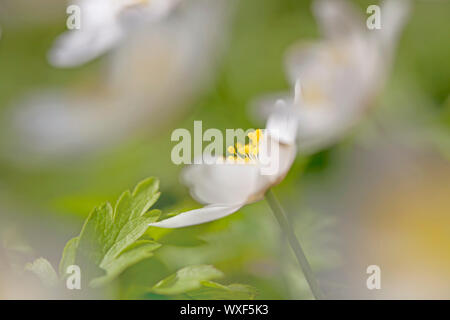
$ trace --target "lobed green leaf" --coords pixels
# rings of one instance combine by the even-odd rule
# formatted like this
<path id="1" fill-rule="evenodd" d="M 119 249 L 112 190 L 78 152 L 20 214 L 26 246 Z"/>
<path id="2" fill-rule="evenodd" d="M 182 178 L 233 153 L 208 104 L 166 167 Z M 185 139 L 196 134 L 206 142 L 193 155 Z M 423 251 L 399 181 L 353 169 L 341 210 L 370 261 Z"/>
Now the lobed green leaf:
<path id="1" fill-rule="evenodd" d="M 167 295 L 174 295 L 184 293 L 196 289 L 200 288 L 202 281 L 206 281 L 223 277 L 223 273 L 210 265 L 195 265 L 183 268 L 179 270 L 175 273 L 157 283 L 151 290 L 153 292 L 158 294 Z"/>
<path id="2" fill-rule="evenodd" d="M 42 257 L 37 259 L 33 263 L 29 263 L 25 266 L 25 270 L 33 273 L 41 280 L 44 285 L 49 287 L 53 287 L 57 285 L 59 280 L 56 272 L 52 266 L 49 261 Z"/>

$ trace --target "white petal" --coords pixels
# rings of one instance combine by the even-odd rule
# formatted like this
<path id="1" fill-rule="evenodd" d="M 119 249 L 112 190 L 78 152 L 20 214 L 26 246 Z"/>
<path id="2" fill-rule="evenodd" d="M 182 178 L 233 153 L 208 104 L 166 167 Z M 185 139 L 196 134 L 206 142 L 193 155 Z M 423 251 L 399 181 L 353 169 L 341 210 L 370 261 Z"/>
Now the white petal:
<path id="1" fill-rule="evenodd" d="M 275 106 L 277 101 L 281 99 L 282 100 L 289 104 L 293 102 L 290 92 L 286 91 L 287 92 L 282 92 L 262 95 L 262 96 L 256 98 L 250 103 L 249 107 L 251 115 L 251 118 L 258 122 L 262 124 L 266 123 L 266 122 L 269 117 L 275 110 Z"/>
<path id="2" fill-rule="evenodd" d="M 80 29 L 76 29 L 68 31 L 60 36 L 56 41 L 48 56 L 49 62 L 53 65 L 59 67 L 73 67 L 78 66 L 99 56 L 107 51 L 117 44 L 118 41 L 122 38 L 123 34 L 122 28 L 118 25 L 118 13 L 122 8 L 121 4 L 114 1 L 106 0 L 80 0 L 74 3 L 81 8 Z"/>
<path id="3" fill-rule="evenodd" d="M 140 9 L 139 16 L 132 20 L 139 20 L 121 44 L 110 57 L 110 69 L 108 73 L 108 82 L 113 92 L 121 92 L 139 99 L 138 103 L 144 104 L 149 113 L 146 121 L 148 127 L 156 127 L 173 115 L 182 107 L 191 106 L 191 100 L 208 84 L 217 64 L 217 54 L 219 53 L 226 29 L 224 26 L 228 23 L 226 5 L 227 1 L 216 1 L 202 0 L 184 2 L 177 14 L 170 18 L 161 20 L 156 23 L 142 17 L 143 13 Z M 128 102 L 127 109 L 133 108 L 132 103 Z M 150 6 L 154 1 L 149 1 Z M 158 117 L 153 116 L 158 113 Z"/>
<path id="4" fill-rule="evenodd" d="M 51 64 L 56 67 L 76 67 L 96 58 L 103 54 L 115 46 L 122 36 L 121 30 L 119 29 L 117 25 L 111 25 L 105 30 L 99 30 L 95 33 L 91 33 L 74 30 L 61 35 L 56 41 L 48 55 L 48 59 Z"/>
<path id="5" fill-rule="evenodd" d="M 336 41 L 324 41 L 312 45 L 294 46 L 287 56 L 286 63 L 292 84 L 299 76 L 302 81 L 303 102 L 298 111 L 298 134 L 299 150 L 304 153 L 314 152 L 336 140 L 360 114 L 365 105 L 367 94 L 373 85 L 375 65 L 366 53 L 368 49 L 369 42 L 356 37 Z"/>
<path id="6" fill-rule="evenodd" d="M 280 147 L 280 166 L 279 175 L 278 179 L 283 178 L 287 174 L 291 167 L 295 159 L 297 153 L 297 149 L 295 144 L 281 144 Z"/>
<path id="7" fill-rule="evenodd" d="M 316 0 L 313 4 L 313 11 L 325 36 L 330 39 L 334 39 L 344 37 L 346 37 L 364 32 L 365 28 L 365 20 L 361 12 L 358 11 L 349 1 L 343 0 Z"/>
<path id="8" fill-rule="evenodd" d="M 312 154 L 337 142 L 356 121 L 355 116 L 350 114 L 345 117 L 340 117 L 339 119 L 331 120 L 329 121 L 328 125 L 323 125 L 321 129 L 313 130 L 312 131 L 310 127 L 306 130 L 299 130 L 298 137 L 298 147 L 299 153 L 304 154 Z"/>
<path id="9" fill-rule="evenodd" d="M 105 116 L 103 111 L 106 107 L 114 108 L 113 101 L 92 96 L 77 96 L 67 92 L 49 91 L 31 95 L 11 109 L 9 129 L 16 137 L 14 151 L 29 151 L 53 156 L 79 153 L 83 150 L 94 148 L 109 138 L 112 133 L 107 130 L 107 124 L 117 129 L 117 121 L 109 115 Z"/>
<path id="10" fill-rule="evenodd" d="M 293 144 L 296 139 L 299 119 L 298 114 L 299 109 L 295 106 L 282 105 L 278 102 L 273 113 L 269 117 L 267 123 L 266 128 L 270 135 L 278 140 L 282 143 L 289 144 Z"/>
<path id="11" fill-rule="evenodd" d="M 182 182 L 186 184 L 190 189 L 192 197 L 202 204 L 233 204 L 245 202 L 258 188 L 257 184 L 258 182 L 259 168 L 255 165 L 233 164 L 195 164 L 185 168 L 182 174 Z"/>
<path id="12" fill-rule="evenodd" d="M 11 111 L 11 120 L 9 126 L 16 138 L 7 144 L 12 152 L 4 154 L 19 153 L 32 154 L 48 160 L 55 156 L 86 152 L 91 152 L 101 146 L 119 141 L 139 128 L 147 127 L 148 132 L 157 132 L 184 107 L 188 107 L 192 98 L 202 89 L 214 69 L 218 44 L 223 38 L 222 33 L 227 20 L 223 10 L 225 2 L 202 0 L 191 3 L 178 13 L 175 19 L 169 19 L 132 33 L 120 47 L 110 56 L 111 60 L 107 67 L 105 76 L 95 85 L 102 90 L 70 91 L 59 92 L 55 89 L 48 94 L 39 92 L 19 102 Z M 78 64 L 83 61 L 74 57 L 68 47 L 62 46 L 61 52 L 66 64 Z M 84 37 L 83 25 L 87 29 L 82 20 L 82 28 L 61 35 L 67 38 L 67 46 L 75 46 L 70 41 L 71 37 Z M 83 45 L 73 51 L 82 58 L 90 57 Z M 87 0 L 76 3 L 116 3 L 116 0 Z M 101 29 L 105 21 L 100 14 L 94 22 L 100 25 L 93 31 Z M 211 28 L 204 28 L 206 21 Z M 86 22 L 86 14 L 81 17 Z"/>
<path id="13" fill-rule="evenodd" d="M 132 25 L 136 23 L 143 22 L 155 22 L 165 18 L 180 4 L 181 0 L 154 0 L 147 2 L 139 1 L 135 1 L 131 0 L 129 5 L 120 15 L 120 21 L 126 25 Z M 132 5 L 137 3 L 139 5 Z"/>
<path id="14" fill-rule="evenodd" d="M 324 42 L 317 42 L 315 43 L 299 43 L 295 44 L 288 49 L 285 60 L 285 67 L 290 83 L 294 86 L 298 79 L 302 79 L 302 85 L 304 86 L 312 76 L 317 77 L 328 74 L 330 71 L 330 64 L 327 58 L 326 59 L 328 45 Z"/>
<path id="15" fill-rule="evenodd" d="M 206 206 L 202 208 L 189 211 L 180 214 L 174 217 L 158 222 L 149 224 L 149 226 L 164 228 L 178 228 L 201 224 L 219 219 L 229 215 L 235 212 L 241 208 L 244 204 L 239 204 L 237 205 L 232 205 L 228 206 L 224 205 L 212 205 Z"/>
<path id="16" fill-rule="evenodd" d="M 271 163 L 267 166 L 261 168 L 260 171 L 259 180 L 257 185 L 260 188 L 254 193 L 253 198 L 254 200 L 258 200 L 262 198 L 267 189 L 281 182 L 285 176 L 288 172 L 296 156 L 297 149 L 295 144 L 291 144 L 281 143 L 276 142 L 278 151 L 274 153 L 270 152 L 269 153 Z M 264 150 L 265 146 L 263 144 L 261 147 L 260 153 L 264 154 L 266 151 Z M 274 139 L 274 141 L 277 141 L 276 137 L 274 138 L 269 136 L 269 139 Z"/>
<path id="17" fill-rule="evenodd" d="M 302 85 L 301 84 L 300 77 L 296 79 L 294 90 L 294 104 L 297 106 L 301 107 L 304 102 L 303 99 Z"/>
<path id="18" fill-rule="evenodd" d="M 396 41 L 409 15 L 410 9 L 410 2 L 407 0 L 386 0 L 383 1 L 381 10 L 382 14 L 382 26 L 379 32 L 379 40 L 384 47 L 387 53 L 391 53 L 395 46 Z"/>

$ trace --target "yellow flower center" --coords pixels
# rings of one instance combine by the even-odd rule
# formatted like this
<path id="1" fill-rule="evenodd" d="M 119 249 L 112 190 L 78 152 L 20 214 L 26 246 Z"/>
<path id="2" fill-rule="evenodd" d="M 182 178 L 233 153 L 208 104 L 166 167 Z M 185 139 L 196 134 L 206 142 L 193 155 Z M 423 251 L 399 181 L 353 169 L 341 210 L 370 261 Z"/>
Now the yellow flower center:
<path id="1" fill-rule="evenodd" d="M 316 83 L 312 83 L 310 84 L 304 85 L 303 90 L 303 95 L 304 99 L 307 103 L 307 105 L 313 105 L 315 106 L 320 105 L 326 102 L 327 98 L 320 85 Z"/>
<path id="2" fill-rule="evenodd" d="M 247 135 L 249 139 L 249 143 L 244 145 L 238 142 L 234 146 L 230 146 L 226 149 L 229 154 L 227 158 L 230 162 L 244 163 L 248 163 L 254 161 L 258 159 L 259 151 L 259 144 L 263 135 L 261 128 L 250 132 Z"/>

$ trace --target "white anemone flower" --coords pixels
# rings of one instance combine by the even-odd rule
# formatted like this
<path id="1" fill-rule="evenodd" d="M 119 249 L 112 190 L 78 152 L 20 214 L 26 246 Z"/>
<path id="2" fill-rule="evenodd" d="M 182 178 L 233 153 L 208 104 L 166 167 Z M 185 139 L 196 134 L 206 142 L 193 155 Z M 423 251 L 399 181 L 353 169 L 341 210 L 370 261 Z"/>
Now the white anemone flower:
<path id="1" fill-rule="evenodd" d="M 298 121 L 289 114 L 281 113 L 275 113 L 270 116 L 267 122 L 266 130 L 251 131 L 248 135 L 250 142 L 244 145 L 238 143 L 234 146 L 229 146 L 227 150 L 229 154 L 228 158 L 220 157 L 214 157 L 201 164 L 192 165 L 186 168 L 183 173 L 182 178 L 188 187 L 193 198 L 206 206 L 202 208 L 188 211 L 158 222 L 149 224 L 149 226 L 164 228 L 179 228 L 206 223 L 225 217 L 237 211 L 245 205 L 261 200 L 265 197 L 296 257 L 313 295 L 317 299 L 323 299 L 324 296 L 298 239 L 281 206 L 271 188 L 281 182 L 289 171 L 296 156 L 297 149 L 295 139 Z M 284 100 L 277 100 L 277 108 L 289 109 Z M 294 102 L 301 105 L 301 91 L 297 91 Z"/>
<path id="2" fill-rule="evenodd" d="M 286 65 L 288 77 L 293 86 L 300 78 L 302 83 L 301 89 L 303 93 L 303 102 L 301 106 L 295 103 L 288 103 L 295 108 L 273 108 L 273 100 L 283 98 L 285 94 L 272 95 L 256 102 L 260 112 L 265 115 L 272 113 L 282 112 L 298 118 L 298 138 L 299 152 L 312 153 L 330 145 L 340 138 L 343 134 L 359 120 L 382 85 L 390 68 L 397 39 L 406 19 L 409 7 L 407 0 L 384 0 L 381 7 L 381 30 L 368 30 L 364 16 L 344 0 L 316 0 L 313 6 L 314 12 L 325 39 L 312 43 L 295 45 L 287 52 Z"/>
<path id="3" fill-rule="evenodd" d="M 103 70 L 104 77 L 90 87 L 84 84 L 61 90 L 54 88 L 42 88 L 35 93 L 31 93 L 14 104 L 9 111 L 8 120 L 2 127 L 7 134 L 3 134 L 2 144 L 11 151 L 2 154 L 15 161 L 26 160 L 30 155 L 42 161 L 65 159 L 66 155 L 83 154 L 117 143 L 140 130 L 149 136 L 162 130 L 167 124 L 184 115 L 192 100 L 209 84 L 219 57 L 226 32 L 226 26 L 230 7 L 223 1 L 195 0 L 197 1 L 184 1 L 170 17 L 156 24 L 152 23 L 142 22 L 126 40 L 109 55 Z M 12 135 L 16 137 L 14 141 L 5 138 Z"/>
<path id="4" fill-rule="evenodd" d="M 155 22 L 165 18 L 181 0 L 73 0 L 70 4 L 80 8 L 80 29 L 70 30 L 58 37 L 48 55 L 48 60 L 53 66 L 60 67 L 75 67 L 83 64 L 103 54 L 113 48 L 123 40 L 127 34 L 127 25 L 122 19 L 129 12 L 137 9 L 139 13 L 139 18 L 149 21 Z"/>
<path id="5" fill-rule="evenodd" d="M 278 120 L 271 125 L 271 130 L 258 130 L 248 133 L 250 143 L 245 145 L 239 144 L 228 147 L 228 158 L 216 157 L 213 161 L 209 160 L 202 164 L 194 164 L 185 168 L 181 180 L 190 188 L 190 192 L 193 198 L 206 206 L 202 208 L 188 211 L 162 221 L 150 224 L 150 226 L 165 228 L 178 228 L 205 223 L 225 217 L 237 211 L 243 206 L 263 199 L 266 192 L 273 186 L 281 182 L 289 170 L 296 155 L 296 146 L 292 143 L 284 143 L 279 137 L 285 135 L 276 134 L 277 131 L 282 130 L 285 124 Z M 273 166 L 274 170 L 264 171 L 264 169 Z"/>
<path id="6" fill-rule="evenodd" d="M 272 187 L 280 183 L 288 172 L 296 156 L 296 150 L 295 137 L 297 120 L 282 113 L 272 114 L 268 120 L 266 130 L 251 131 L 248 135 L 250 143 L 243 145 L 238 143 L 234 146 L 229 146 L 227 150 L 230 155 L 226 158 L 222 157 L 212 157 L 215 159 L 206 159 L 205 163 L 188 166 L 182 174 L 182 179 L 189 188 L 193 198 L 206 206 L 202 208 L 188 211 L 158 222 L 149 224 L 149 226 L 163 228 L 179 228 L 206 223 L 223 218 L 237 211 L 244 206 L 266 198 L 301 267 L 304 276 L 310 288 L 313 295 L 316 299 L 323 299 L 324 296 L 300 244 L 280 204 L 271 190 Z M 277 108 L 289 108 L 284 101 L 278 100 Z M 298 94 L 295 99 L 298 104 L 301 98 Z"/>

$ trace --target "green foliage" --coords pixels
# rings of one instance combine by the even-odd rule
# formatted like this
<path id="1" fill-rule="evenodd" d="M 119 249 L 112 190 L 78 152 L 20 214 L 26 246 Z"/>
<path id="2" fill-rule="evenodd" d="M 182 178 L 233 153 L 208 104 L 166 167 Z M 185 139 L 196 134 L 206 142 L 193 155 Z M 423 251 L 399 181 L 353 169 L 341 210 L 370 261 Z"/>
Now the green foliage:
<path id="1" fill-rule="evenodd" d="M 210 265 L 196 265 L 183 268 L 175 273 L 157 283 L 150 292 L 162 295 L 173 296 L 177 298 L 183 297 L 183 293 L 187 297 L 193 299 L 223 299 L 227 300 L 240 299 L 253 299 L 257 292 L 252 287 L 239 284 L 232 284 L 228 286 L 222 285 L 209 280 L 221 278 L 224 276 L 222 272 Z"/>
<path id="2" fill-rule="evenodd" d="M 63 251 L 63 252 L 59 267 L 59 272 L 61 276 L 64 275 L 68 267 L 69 266 L 75 264 L 75 259 L 78 241 L 78 238 L 72 238 L 72 239 L 68 241 Z"/>
<path id="3" fill-rule="evenodd" d="M 175 273 L 157 283 L 152 289 L 152 292 L 159 294 L 166 295 L 174 295 L 184 293 L 198 288 L 201 286 L 201 282 L 204 281 L 215 279 L 223 277 L 223 273 L 212 266 L 208 265 L 197 265 L 183 268 L 179 270 Z"/>
<path id="4" fill-rule="evenodd" d="M 75 264 L 81 267 L 83 278 L 87 277 L 88 283 L 91 288 L 99 287 L 107 284 L 116 278 L 127 269 L 148 258 L 153 256 L 153 251 L 159 248 L 161 244 L 149 239 L 146 234 L 149 223 L 156 221 L 160 215 L 160 210 L 149 210 L 159 197 L 159 181 L 153 178 L 148 178 L 137 185 L 132 193 L 127 191 L 121 195 L 114 208 L 108 203 L 95 208 L 87 218 L 81 230 L 80 235 L 68 241 L 63 251 L 59 267 L 60 277 L 48 261 L 44 258 L 40 258 L 26 266 L 26 270 L 30 271 L 37 275 L 46 286 L 53 287 L 66 277 L 67 267 Z M 150 289 L 151 293 L 172 298 L 186 297 L 194 299 L 252 299 L 255 295 L 255 290 L 249 286 L 234 284 L 227 286 L 216 283 L 210 280 L 222 278 L 224 274 L 210 265 L 196 265 L 183 268 L 172 275 L 160 281 Z M 186 236 L 186 232 L 181 232 L 181 236 Z"/>
<path id="5" fill-rule="evenodd" d="M 159 210 L 148 211 L 157 200 L 159 196 L 159 181 L 154 178 L 148 178 L 137 185 L 132 194 L 128 191 L 123 193 L 117 202 L 114 209 L 108 202 L 94 209 L 86 220 L 79 236 L 68 241 L 64 249 L 59 268 L 60 277 L 64 278 L 68 266 L 75 264 L 82 266 L 83 274 L 87 274 L 89 278 L 89 284 L 92 288 L 104 285 L 113 280 L 127 268 L 153 255 L 153 251 L 159 248 L 160 244 L 150 240 L 139 240 L 147 230 L 149 223 L 156 221 L 160 214 Z M 47 284 L 55 284 L 58 277 L 53 268 L 47 260 L 40 258 L 26 268 L 35 273 Z"/>
<path id="6" fill-rule="evenodd" d="M 202 281 L 199 289 L 188 292 L 185 294 L 190 298 L 196 300 L 210 299 L 213 300 L 245 300 L 254 299 L 257 293 L 253 287 L 247 285 L 237 284 L 224 285 L 210 281 Z"/>
<path id="7" fill-rule="evenodd" d="M 91 281 L 91 285 L 94 287 L 97 287 L 110 281 L 116 277 L 125 270 L 129 267 L 149 257 L 153 256 L 153 251 L 159 248 L 161 245 L 155 242 L 146 240 L 142 240 L 136 242 L 126 249 L 125 251 L 115 258 L 106 263 L 102 263 L 100 267 L 106 271 L 106 275 L 96 278 Z"/>
<path id="8" fill-rule="evenodd" d="M 33 263 L 29 263 L 25 266 L 25 270 L 34 273 L 42 282 L 45 286 L 52 287 L 57 285 L 58 281 L 58 276 L 56 272 L 52 266 L 49 261 L 42 257 L 37 259 Z"/>
<path id="9" fill-rule="evenodd" d="M 157 200 L 159 196 L 159 181 L 153 178 L 149 178 L 138 184 L 133 193 L 127 191 L 121 195 L 114 208 L 108 203 L 95 208 L 86 220 L 79 236 L 69 241 L 65 247 L 60 266 L 60 272 L 63 277 L 66 266 L 75 263 L 94 265 L 103 270 L 104 274 L 94 278 L 90 282 L 90 286 L 97 287 L 107 283 L 116 277 L 127 268 L 146 258 L 153 256 L 152 252 L 161 246 L 157 243 L 147 240 L 137 241 L 146 231 L 149 223 L 156 221 L 160 214 L 159 210 L 147 211 Z"/>
<path id="10" fill-rule="evenodd" d="M 205 245 L 206 241 L 201 238 L 200 232 L 193 232 L 191 228 L 182 228 L 178 229 L 174 233 L 172 229 L 150 228 L 147 232 L 147 234 L 153 237 L 157 237 L 155 239 L 163 245 L 166 245 L 180 247 L 195 247 Z M 159 234 L 154 231 L 158 230 Z"/>

